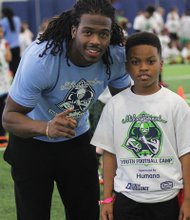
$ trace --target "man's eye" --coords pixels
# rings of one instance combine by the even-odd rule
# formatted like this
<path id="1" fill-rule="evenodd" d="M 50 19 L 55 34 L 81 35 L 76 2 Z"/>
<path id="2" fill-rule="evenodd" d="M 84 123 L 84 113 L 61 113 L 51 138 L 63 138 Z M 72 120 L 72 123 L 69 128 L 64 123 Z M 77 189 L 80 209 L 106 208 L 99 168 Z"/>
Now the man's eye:
<path id="1" fill-rule="evenodd" d="M 102 32 L 104 33 L 100 33 L 100 37 L 103 38 L 108 38 L 110 36 L 109 33 L 108 33 Z"/>
<path id="2" fill-rule="evenodd" d="M 88 36 L 89 36 L 93 33 L 90 31 L 85 31 L 84 34 Z"/>

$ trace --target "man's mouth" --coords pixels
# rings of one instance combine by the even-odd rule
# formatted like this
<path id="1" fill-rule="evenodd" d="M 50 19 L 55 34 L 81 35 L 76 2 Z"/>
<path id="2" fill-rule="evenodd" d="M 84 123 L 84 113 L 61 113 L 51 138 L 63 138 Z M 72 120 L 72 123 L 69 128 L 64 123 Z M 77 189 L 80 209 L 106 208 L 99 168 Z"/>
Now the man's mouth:
<path id="1" fill-rule="evenodd" d="M 87 48 L 87 50 L 86 50 L 88 54 L 88 56 L 95 57 L 96 57 L 100 56 L 101 52 L 102 51 L 98 48 Z"/>

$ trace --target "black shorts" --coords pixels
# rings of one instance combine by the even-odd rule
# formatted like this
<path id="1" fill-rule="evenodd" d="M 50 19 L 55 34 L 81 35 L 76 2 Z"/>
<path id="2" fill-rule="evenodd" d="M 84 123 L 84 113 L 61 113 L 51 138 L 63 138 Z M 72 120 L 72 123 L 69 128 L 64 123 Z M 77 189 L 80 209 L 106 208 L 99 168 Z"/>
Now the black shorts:
<path id="1" fill-rule="evenodd" d="M 140 203 L 130 199 L 124 195 L 120 193 L 116 193 L 116 198 L 114 204 L 114 220 L 178 220 L 179 212 L 179 208 L 178 197 L 175 197 L 175 198 L 168 201 L 157 203 Z"/>

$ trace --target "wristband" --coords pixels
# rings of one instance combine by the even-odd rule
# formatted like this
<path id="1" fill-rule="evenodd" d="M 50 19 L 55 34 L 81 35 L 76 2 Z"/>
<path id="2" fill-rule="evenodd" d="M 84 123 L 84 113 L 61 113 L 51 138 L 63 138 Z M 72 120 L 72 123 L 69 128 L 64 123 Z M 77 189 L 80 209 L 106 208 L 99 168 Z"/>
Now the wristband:
<path id="1" fill-rule="evenodd" d="M 110 197 L 108 198 L 107 198 L 103 200 L 101 200 L 99 201 L 99 205 L 104 204 L 108 204 L 112 202 L 113 202 L 115 197 Z"/>
<path id="2" fill-rule="evenodd" d="M 47 135 L 48 139 L 52 139 L 49 135 L 49 126 L 51 122 L 51 120 L 47 122 L 46 133 L 46 137 Z"/>

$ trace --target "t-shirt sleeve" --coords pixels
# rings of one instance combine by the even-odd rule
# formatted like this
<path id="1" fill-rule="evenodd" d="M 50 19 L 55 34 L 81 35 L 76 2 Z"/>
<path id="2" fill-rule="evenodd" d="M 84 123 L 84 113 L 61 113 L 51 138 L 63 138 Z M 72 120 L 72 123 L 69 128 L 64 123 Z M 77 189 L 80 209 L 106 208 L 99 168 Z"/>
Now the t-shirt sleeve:
<path id="1" fill-rule="evenodd" d="M 125 88 L 129 87 L 131 84 L 131 78 L 129 74 L 125 72 L 124 74 L 117 78 L 111 81 L 110 81 L 109 85 L 114 88 L 119 88 L 117 89 Z"/>
<path id="2" fill-rule="evenodd" d="M 111 66 L 111 77 L 109 81 L 109 85 L 114 88 L 119 88 L 117 89 L 125 88 L 129 86 L 131 82 L 131 78 L 129 74 L 129 73 L 126 72 L 125 63 L 126 61 L 125 48 L 120 46 L 110 46 L 110 52 L 112 57 L 113 63 Z"/>
<path id="3" fill-rule="evenodd" d="M 41 95 L 41 92 L 49 87 L 48 72 L 44 66 L 42 64 L 38 58 L 30 56 L 23 57 L 20 63 L 16 74 L 10 89 L 9 94 L 14 101 L 21 105 L 26 107 L 33 108 L 35 107 Z"/>
<path id="4" fill-rule="evenodd" d="M 113 111 L 108 101 L 108 104 L 106 104 L 103 110 L 99 121 L 93 136 L 91 142 L 91 144 L 97 147 L 99 147 L 114 154 L 115 154 L 114 143 L 114 133 L 113 120 L 114 122 L 113 115 Z"/>
<path id="5" fill-rule="evenodd" d="M 176 138 L 178 149 L 178 153 L 179 157 L 180 157 L 188 153 L 190 153 L 190 140 L 189 142 L 190 134 L 189 130 L 190 120 L 190 109 L 186 102 L 185 104 L 180 105 L 180 109 L 176 111 L 176 115 L 173 116 L 176 117 Z"/>

